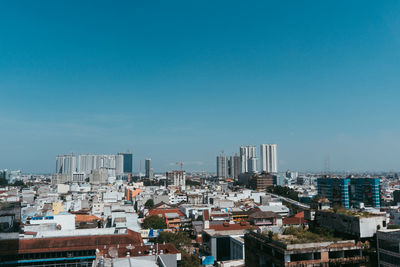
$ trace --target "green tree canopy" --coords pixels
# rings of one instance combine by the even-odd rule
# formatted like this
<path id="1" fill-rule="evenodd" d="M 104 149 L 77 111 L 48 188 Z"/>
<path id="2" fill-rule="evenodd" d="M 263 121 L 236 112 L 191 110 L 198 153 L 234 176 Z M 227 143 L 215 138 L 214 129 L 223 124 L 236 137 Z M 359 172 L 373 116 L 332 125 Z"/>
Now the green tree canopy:
<path id="1" fill-rule="evenodd" d="M 282 186 L 272 186 L 267 188 L 267 192 L 268 192 L 285 197 L 298 201 L 298 193 L 294 190 L 288 187 Z"/>
<path id="2" fill-rule="evenodd" d="M 180 266 L 185 267 L 199 267 L 200 265 L 200 259 L 195 255 L 187 253 L 183 251 L 181 251 L 182 258 L 181 261 Z"/>
<path id="3" fill-rule="evenodd" d="M 173 243 L 174 245 L 177 249 L 181 249 L 187 247 L 189 247 L 191 244 L 191 240 L 185 232 L 180 231 L 175 233 L 169 232 L 161 232 L 158 237 L 156 242 L 161 243 L 165 242 L 166 243 Z"/>
<path id="4" fill-rule="evenodd" d="M 154 207 L 154 203 L 153 199 L 148 199 L 150 200 L 147 200 L 144 206 L 148 209 L 150 209 Z"/>
<path id="5" fill-rule="evenodd" d="M 144 219 L 143 222 L 142 227 L 145 229 L 166 229 L 166 224 L 165 219 L 157 215 L 153 215 Z"/>

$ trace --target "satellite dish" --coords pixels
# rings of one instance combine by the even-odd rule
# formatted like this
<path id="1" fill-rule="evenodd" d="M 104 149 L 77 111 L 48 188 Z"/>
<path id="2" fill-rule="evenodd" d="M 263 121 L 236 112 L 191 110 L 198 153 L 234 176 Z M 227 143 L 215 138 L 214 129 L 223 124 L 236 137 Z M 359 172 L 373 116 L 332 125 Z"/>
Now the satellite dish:
<path id="1" fill-rule="evenodd" d="M 108 253 L 111 258 L 117 258 L 118 256 L 118 251 L 115 247 L 111 247 L 108 249 Z"/>
<path id="2" fill-rule="evenodd" d="M 132 246 L 130 243 L 126 248 L 130 250 L 134 249 L 135 247 L 136 246 Z"/>

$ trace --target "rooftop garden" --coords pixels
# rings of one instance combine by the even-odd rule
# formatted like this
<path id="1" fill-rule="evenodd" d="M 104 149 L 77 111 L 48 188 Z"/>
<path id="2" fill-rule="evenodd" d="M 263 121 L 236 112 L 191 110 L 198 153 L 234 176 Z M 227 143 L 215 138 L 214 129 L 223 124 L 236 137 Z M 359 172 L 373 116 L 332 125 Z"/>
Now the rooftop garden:
<path id="1" fill-rule="evenodd" d="M 370 212 L 364 211 L 362 211 L 348 210 L 342 207 L 334 207 L 332 208 L 325 211 L 327 211 L 339 214 L 341 214 L 356 217 L 354 216 L 365 217 L 373 217 L 377 215 L 375 214 Z"/>
<path id="2" fill-rule="evenodd" d="M 311 231 L 307 229 L 301 228 L 296 228 L 291 226 L 285 229 L 282 234 L 275 234 L 277 233 L 268 232 L 266 235 L 269 239 L 286 243 L 287 244 L 298 244 L 309 243 L 320 242 L 335 241 L 339 241 L 343 239 L 334 236 L 332 231 L 326 229 L 320 228 L 316 228 Z"/>

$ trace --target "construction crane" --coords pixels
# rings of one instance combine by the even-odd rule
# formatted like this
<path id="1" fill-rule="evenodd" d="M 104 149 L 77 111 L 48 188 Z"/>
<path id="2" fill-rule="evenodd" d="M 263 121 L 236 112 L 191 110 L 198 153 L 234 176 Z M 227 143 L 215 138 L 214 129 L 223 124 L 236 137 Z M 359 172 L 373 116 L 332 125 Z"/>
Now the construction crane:
<path id="1" fill-rule="evenodd" d="M 182 161 L 180 162 L 176 162 L 176 165 L 180 165 L 180 169 L 183 170 L 183 162 Z"/>

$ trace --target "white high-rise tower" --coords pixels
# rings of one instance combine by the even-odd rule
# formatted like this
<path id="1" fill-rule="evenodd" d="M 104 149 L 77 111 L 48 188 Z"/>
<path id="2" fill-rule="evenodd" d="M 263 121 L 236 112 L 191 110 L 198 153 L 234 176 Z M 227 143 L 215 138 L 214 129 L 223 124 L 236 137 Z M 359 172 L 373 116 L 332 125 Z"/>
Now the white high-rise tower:
<path id="1" fill-rule="evenodd" d="M 261 144 L 260 149 L 262 150 L 260 151 L 261 157 L 261 171 L 276 173 L 278 172 L 277 161 L 277 145 L 275 144 Z"/>
<path id="2" fill-rule="evenodd" d="M 244 146 L 240 147 L 240 173 L 245 173 L 249 171 L 248 164 L 249 160 L 257 157 L 256 148 L 255 146 Z"/>

